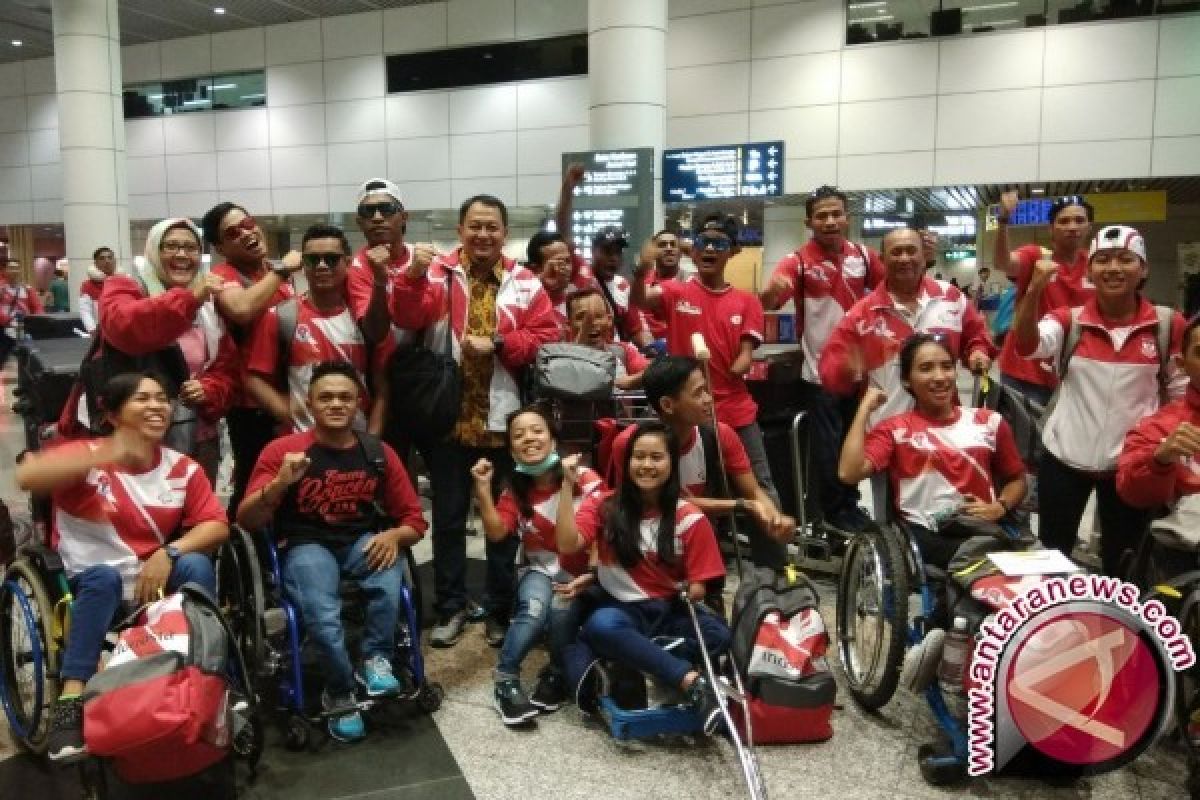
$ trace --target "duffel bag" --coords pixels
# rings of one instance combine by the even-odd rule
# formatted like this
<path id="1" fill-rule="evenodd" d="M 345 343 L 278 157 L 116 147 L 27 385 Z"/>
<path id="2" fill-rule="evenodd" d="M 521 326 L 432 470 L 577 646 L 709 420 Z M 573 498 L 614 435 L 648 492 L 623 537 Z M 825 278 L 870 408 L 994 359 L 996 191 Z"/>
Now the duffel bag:
<path id="1" fill-rule="evenodd" d="M 540 398 L 552 397 L 583 400 L 603 400 L 611 397 L 615 380 L 617 363 L 614 354 L 607 350 L 600 350 L 584 345 L 569 343 L 544 344 L 538 349 L 534 372 L 535 393 Z"/>

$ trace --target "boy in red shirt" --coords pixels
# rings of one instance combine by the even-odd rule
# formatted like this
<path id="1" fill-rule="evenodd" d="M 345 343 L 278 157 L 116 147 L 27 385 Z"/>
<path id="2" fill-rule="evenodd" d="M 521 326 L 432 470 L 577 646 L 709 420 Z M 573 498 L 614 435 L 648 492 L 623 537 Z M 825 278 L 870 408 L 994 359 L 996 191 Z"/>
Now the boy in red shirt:
<path id="1" fill-rule="evenodd" d="M 647 282 L 647 275 L 654 266 L 657 249 L 653 242 L 646 245 L 635 269 L 631 300 L 639 309 L 660 315 L 666 322 L 667 351 L 673 355 L 693 356 L 692 335 L 701 332 L 711 353 L 710 374 L 718 419 L 736 430 L 751 461 L 756 478 L 778 507 L 779 501 L 770 472 L 761 430 L 756 422 L 757 406 L 743 380 L 752 367 L 754 348 L 763 341 L 764 315 L 761 303 L 755 295 L 734 287 L 726 281 L 724 272 L 728 261 L 738 250 L 738 226 L 733 218 L 713 214 L 704 219 L 693 241 L 692 257 L 697 269 L 694 279 L 684 282 L 669 279 L 651 287 Z"/>

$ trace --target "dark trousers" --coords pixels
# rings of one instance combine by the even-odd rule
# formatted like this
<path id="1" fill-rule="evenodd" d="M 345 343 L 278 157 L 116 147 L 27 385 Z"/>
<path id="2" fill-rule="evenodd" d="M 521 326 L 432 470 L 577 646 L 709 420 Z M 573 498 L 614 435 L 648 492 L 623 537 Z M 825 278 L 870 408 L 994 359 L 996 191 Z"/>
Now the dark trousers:
<path id="1" fill-rule="evenodd" d="M 466 571 L 466 523 L 471 501 L 472 479 L 470 469 L 479 458 L 487 458 L 495 466 L 494 493 L 512 468 L 512 458 L 507 448 L 486 448 L 466 447 L 450 439 L 422 440 L 418 438 L 415 443 L 428 469 L 432 488 L 433 552 L 435 583 L 435 609 L 440 616 L 449 616 L 467 607 Z M 495 617 L 506 620 L 511 613 L 515 594 L 515 560 L 519 542 L 516 537 L 506 537 L 501 543 L 486 542 L 487 578 L 481 604 Z"/>
<path id="2" fill-rule="evenodd" d="M 806 404 L 809 454 L 808 473 L 805 478 L 811 490 L 816 489 L 824 517 L 829 518 L 846 509 L 857 507 L 860 501 L 860 493 L 857 486 L 848 486 L 838 479 L 838 463 L 846 431 L 856 411 L 857 403 L 854 397 L 837 397 L 818 385 L 802 381 L 801 392 Z"/>
<path id="3" fill-rule="evenodd" d="M 1075 546 L 1079 527 L 1088 498 L 1093 489 L 1097 492 L 1097 508 L 1100 521 L 1102 570 L 1107 575 L 1118 576 L 1122 553 L 1128 550 L 1136 550 L 1145 532 L 1150 519 L 1149 512 L 1131 507 L 1120 498 L 1116 490 L 1115 473 L 1097 474 L 1075 469 L 1063 463 L 1047 451 L 1043 455 L 1039 472 L 1040 491 L 1043 501 L 1040 508 L 1039 537 L 1044 544 L 1070 555 Z"/>
<path id="4" fill-rule="evenodd" d="M 234 407 L 226 415 L 230 443 L 234 460 L 233 475 L 233 489 L 228 508 L 231 521 L 236 517 L 237 510 L 259 456 L 267 444 L 275 438 L 277 423 L 274 417 L 262 408 Z"/>

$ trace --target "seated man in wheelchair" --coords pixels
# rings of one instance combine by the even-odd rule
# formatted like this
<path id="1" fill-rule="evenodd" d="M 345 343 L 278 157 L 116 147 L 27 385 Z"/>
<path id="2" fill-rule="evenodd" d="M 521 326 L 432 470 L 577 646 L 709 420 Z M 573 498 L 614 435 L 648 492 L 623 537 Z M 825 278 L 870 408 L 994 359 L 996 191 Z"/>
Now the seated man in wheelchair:
<path id="1" fill-rule="evenodd" d="M 229 536 L 226 517 L 202 468 L 193 459 L 161 445 L 169 426 L 171 407 L 163 379 L 149 372 L 119 374 L 108 381 L 99 398 L 114 432 L 108 437 L 66 443 L 25 457 L 15 473 L 20 489 L 51 497 L 55 546 L 63 562 L 73 599 L 61 673 L 61 692 L 53 708 L 47 742 L 48 758 L 61 764 L 76 761 L 86 756 L 82 729 L 84 685 L 97 671 L 106 634 L 128 603 L 144 604 L 187 583 L 197 584 L 215 595 L 215 574 L 209 555 Z"/>
<path id="2" fill-rule="evenodd" d="M 1118 462 L 1117 488 L 1121 498 L 1134 507 L 1168 511 L 1165 516 L 1153 523 L 1153 530 L 1168 535 L 1172 542 L 1166 552 L 1157 552 L 1153 539 L 1145 543 L 1151 548 L 1151 558 L 1161 563 L 1134 565 L 1137 572 L 1132 578 L 1138 581 L 1157 582 L 1198 567 L 1196 551 L 1200 549 L 1200 316 L 1189 323 L 1184 333 L 1180 364 L 1190 380 L 1185 397 L 1165 406 L 1142 421 L 1127 434 Z M 1152 574 L 1144 574 L 1147 567 Z"/>
<path id="3" fill-rule="evenodd" d="M 273 534 L 280 548 L 284 592 L 300 610 L 308 636 L 318 648 L 327 671 L 322 701 L 324 709 L 348 709 L 328 719 L 329 735 L 343 742 L 363 739 L 366 729 L 356 704 L 356 680 L 371 698 L 395 693 L 401 688 L 392 668 L 403 578 L 403 549 L 419 541 L 426 527 L 417 496 L 401 461 L 390 447 L 381 443 L 384 464 L 372 464 L 362 436 L 352 428 L 362 389 L 354 366 L 346 362 L 323 362 L 314 368 L 307 398 L 315 427 L 307 431 L 283 436 L 270 443 L 259 457 L 238 512 L 238 522 L 250 530 L 273 524 Z M 343 575 L 359 582 L 367 601 L 361 668 L 355 672 L 345 646 L 339 585 Z"/>
<path id="4" fill-rule="evenodd" d="M 989 409 L 968 409 L 958 406 L 955 357 L 942 338 L 931 334 L 915 334 L 905 342 L 900 352 L 900 371 L 904 387 L 915 399 L 915 409 L 881 420 L 868 435 L 865 431 L 871 414 L 886 403 L 886 395 L 876 387 L 868 387 L 846 437 L 839 463 L 839 478 L 851 486 L 878 472 L 887 471 L 898 519 L 916 543 L 924 564 L 946 571 L 962 544 L 977 537 L 994 537 L 997 550 L 1016 546 L 1018 537 L 1010 515 L 1026 493 L 1025 469 L 1008 422 Z M 949 608 L 943 591 L 939 591 L 933 625 L 944 628 Z"/>
<path id="5" fill-rule="evenodd" d="M 661 421 L 640 422 L 630 439 L 623 466 L 624 477 L 615 492 L 587 497 L 576 513 L 573 509 L 574 487 L 579 478 L 578 456 L 563 460 L 563 478 L 556 528 L 558 551 L 566 556 L 595 545 L 599 589 L 593 610 L 564 658 L 570 684 L 576 688 L 580 708 L 591 711 L 595 701 L 594 662 L 596 655 L 651 675 L 667 687 L 680 689 L 695 709 L 706 733 L 714 732 L 720 713 L 715 687 L 675 650 L 664 649 L 654 638 L 662 636 L 695 640 L 695 634 L 687 609 L 677 602 L 681 586 L 685 586 L 689 600 L 699 603 L 708 592 L 708 582 L 724 576 L 725 570 L 711 525 L 698 508 L 682 499 L 679 474 L 679 444 L 673 432 Z M 699 643 L 714 655 L 727 650 L 732 636 L 724 620 L 700 606 L 696 616 L 705 641 Z"/>

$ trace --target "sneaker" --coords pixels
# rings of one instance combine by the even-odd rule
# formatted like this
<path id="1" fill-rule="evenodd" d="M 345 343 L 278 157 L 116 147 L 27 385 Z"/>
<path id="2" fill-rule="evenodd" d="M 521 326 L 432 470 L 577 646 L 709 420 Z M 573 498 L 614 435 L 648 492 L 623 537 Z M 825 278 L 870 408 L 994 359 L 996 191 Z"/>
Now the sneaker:
<path id="1" fill-rule="evenodd" d="M 74 763 L 86 758 L 87 753 L 83 735 L 83 697 L 76 696 L 66 699 L 59 699 L 52 707 L 50 724 L 47 737 L 47 754 L 49 759 L 58 764 Z"/>
<path id="2" fill-rule="evenodd" d="M 582 713 L 591 715 L 597 713 L 599 709 L 599 699 L 602 692 L 606 690 L 607 677 L 604 673 L 604 669 L 599 659 L 595 659 L 588 665 L 580 679 L 576 692 L 575 703 Z"/>
<path id="3" fill-rule="evenodd" d="M 849 506 L 834 513 L 827 518 L 827 524 L 842 531 L 849 533 L 857 533 L 867 530 L 874 526 L 874 522 L 868 514 L 861 508 L 857 506 Z"/>
<path id="4" fill-rule="evenodd" d="M 328 732 L 331 737 L 338 741 L 350 743 L 362 740 L 365 736 L 365 727 L 361 714 L 357 710 L 337 716 L 329 717 L 327 721 Z M 358 702 L 352 692 L 342 694 L 332 695 L 325 691 L 321 698 L 323 709 L 345 708 L 353 706 Z"/>
<path id="5" fill-rule="evenodd" d="M 921 694 L 936 680 L 945 638 L 945 631 L 940 628 L 931 628 L 919 643 L 913 646 L 906 652 L 900 674 L 900 684 L 914 693 Z"/>
<path id="6" fill-rule="evenodd" d="M 705 735 L 712 735 L 717 728 L 721 718 L 721 712 L 718 700 L 714 689 L 705 677 L 699 675 L 687 690 L 688 701 L 699 718 Z"/>
<path id="7" fill-rule="evenodd" d="M 489 614 L 484 621 L 484 637 L 489 646 L 494 648 L 498 648 L 502 645 L 507 632 L 508 626 L 506 622 L 502 621 Z"/>
<path id="8" fill-rule="evenodd" d="M 540 675 L 529 702 L 544 714 L 559 710 L 567 699 L 566 682 L 564 676 L 556 669 L 545 669 Z"/>
<path id="9" fill-rule="evenodd" d="M 431 631 L 429 641 L 432 647 L 444 648 L 453 646 L 462 635 L 467 619 L 466 611 L 461 610 L 449 615 L 441 616 Z"/>
<path id="10" fill-rule="evenodd" d="M 499 713 L 504 724 L 510 726 L 522 725 L 537 716 L 538 709 L 532 705 L 519 681 L 514 679 L 496 682 L 494 692 L 494 706 Z"/>
<path id="11" fill-rule="evenodd" d="M 400 683 L 394 675 L 391 662 L 383 656 L 377 655 L 365 660 L 360 673 L 356 673 L 356 680 L 364 686 L 366 693 L 369 697 L 376 697 L 397 693 L 400 688 Z"/>

